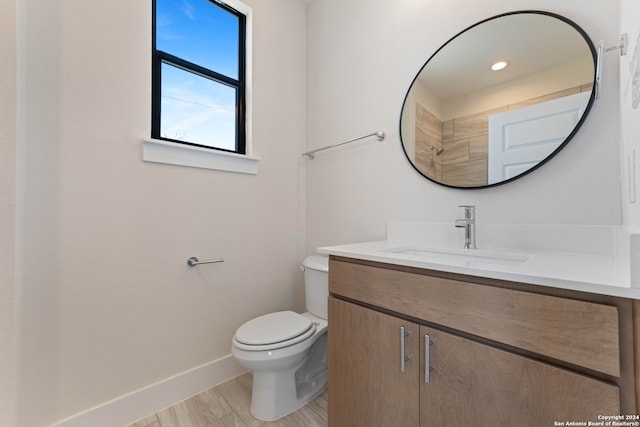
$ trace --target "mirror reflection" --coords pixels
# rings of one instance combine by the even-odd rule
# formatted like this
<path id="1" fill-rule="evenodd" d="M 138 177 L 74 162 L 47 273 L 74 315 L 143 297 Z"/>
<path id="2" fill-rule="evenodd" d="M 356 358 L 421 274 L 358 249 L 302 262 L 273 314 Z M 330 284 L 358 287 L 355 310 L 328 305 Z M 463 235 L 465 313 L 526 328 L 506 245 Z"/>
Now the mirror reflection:
<path id="1" fill-rule="evenodd" d="M 566 144 L 584 120 L 594 98 L 595 49 L 585 33 L 574 23 L 557 15 L 544 12 L 528 11 L 507 14 L 488 19 L 467 29 L 449 41 L 430 58 L 414 80 L 406 96 L 401 116 L 400 130 L 404 150 L 412 165 L 425 177 L 447 186 L 469 188 L 492 186 L 512 180 L 536 168 L 550 158 Z"/>

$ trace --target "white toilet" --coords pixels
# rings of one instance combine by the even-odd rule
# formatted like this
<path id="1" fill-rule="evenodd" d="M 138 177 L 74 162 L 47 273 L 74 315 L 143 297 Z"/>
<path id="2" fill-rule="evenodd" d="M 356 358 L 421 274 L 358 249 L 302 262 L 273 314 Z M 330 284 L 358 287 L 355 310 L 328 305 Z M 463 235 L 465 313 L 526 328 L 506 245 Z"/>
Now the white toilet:
<path id="1" fill-rule="evenodd" d="M 256 418 L 267 421 L 276 420 L 297 410 L 322 392 L 327 385 L 327 333 L 328 258 L 321 256 L 308 256 L 303 262 L 306 308 L 307 312 L 300 314 L 290 311 L 284 311 L 267 314 L 248 321 L 238 328 L 232 340 L 232 354 L 240 364 L 253 371 L 253 384 L 251 404 L 251 412 Z"/>

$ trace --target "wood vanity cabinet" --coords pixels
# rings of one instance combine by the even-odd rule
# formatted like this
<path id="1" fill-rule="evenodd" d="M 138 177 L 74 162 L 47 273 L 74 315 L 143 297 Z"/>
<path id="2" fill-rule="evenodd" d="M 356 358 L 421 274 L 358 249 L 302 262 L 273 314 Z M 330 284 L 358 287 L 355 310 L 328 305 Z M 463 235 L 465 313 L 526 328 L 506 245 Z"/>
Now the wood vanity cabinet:
<path id="1" fill-rule="evenodd" d="M 336 326 L 329 331 L 330 350 L 328 360 L 330 373 L 331 407 L 329 414 L 329 426 L 417 426 L 419 422 L 419 400 L 418 396 L 419 382 L 419 324 L 330 297 L 329 302 L 329 316 Z M 405 362 L 405 372 L 401 371 L 400 335 L 402 326 L 406 327 L 405 353 L 410 359 Z"/>
<path id="2" fill-rule="evenodd" d="M 415 426 L 432 427 L 461 426 L 492 427 L 501 425 L 538 427 L 560 425 L 569 421 L 598 421 L 598 415 L 636 414 L 633 348 L 633 326 L 631 301 L 547 288 L 341 258 L 332 256 L 330 261 L 329 332 L 329 427 L 356 426 Z"/>

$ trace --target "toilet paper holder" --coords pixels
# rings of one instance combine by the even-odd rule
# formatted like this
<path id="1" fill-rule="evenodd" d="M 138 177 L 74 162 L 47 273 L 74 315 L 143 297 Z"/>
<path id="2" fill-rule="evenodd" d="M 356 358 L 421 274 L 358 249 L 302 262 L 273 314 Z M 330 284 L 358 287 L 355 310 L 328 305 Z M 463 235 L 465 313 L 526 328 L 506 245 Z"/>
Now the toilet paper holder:
<path id="1" fill-rule="evenodd" d="M 199 261 L 197 257 L 191 257 L 187 260 L 187 264 L 191 267 L 193 267 L 197 265 L 202 264 L 219 263 L 224 262 L 224 259 L 220 258 L 211 260 L 203 261 Z"/>

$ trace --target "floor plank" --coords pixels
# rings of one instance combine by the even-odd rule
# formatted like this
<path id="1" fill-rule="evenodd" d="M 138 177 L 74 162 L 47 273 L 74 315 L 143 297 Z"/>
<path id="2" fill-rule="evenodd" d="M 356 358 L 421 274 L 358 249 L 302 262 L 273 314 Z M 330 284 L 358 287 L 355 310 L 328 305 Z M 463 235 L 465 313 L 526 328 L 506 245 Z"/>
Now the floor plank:
<path id="1" fill-rule="evenodd" d="M 250 408 L 252 381 L 252 374 L 248 372 L 242 375 L 176 404 L 176 405 L 142 419 L 126 427 L 327 427 L 327 390 L 301 409 L 279 420 L 268 422 L 261 421 L 251 415 Z"/>
<path id="2" fill-rule="evenodd" d="M 134 423 L 127 427 L 161 427 L 158 418 L 156 414 L 152 414 L 152 415 L 146 417 Z"/>

